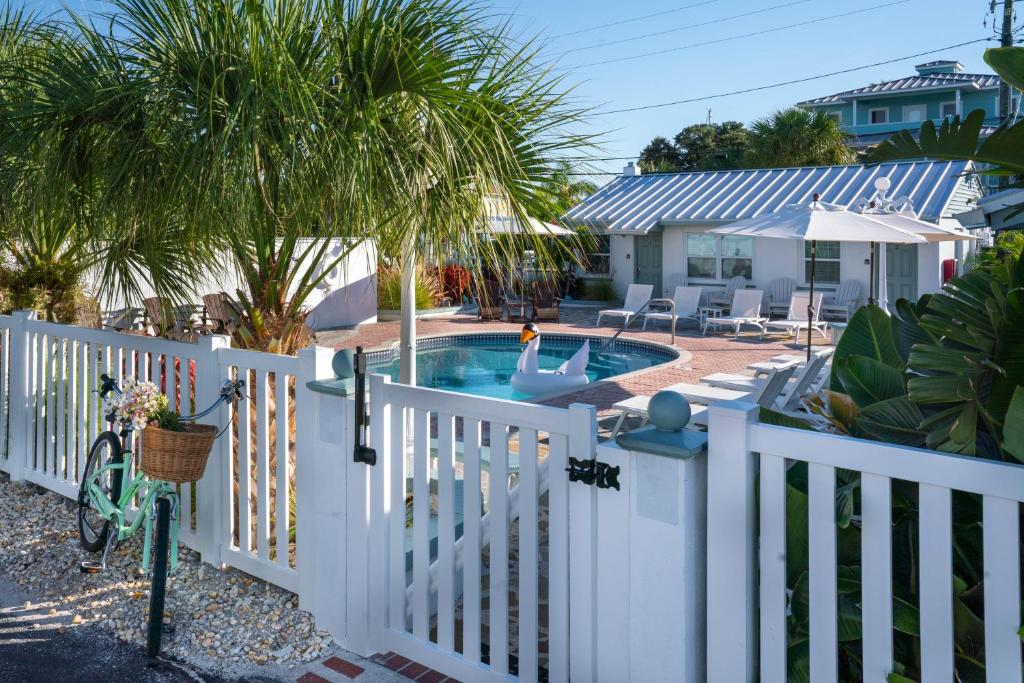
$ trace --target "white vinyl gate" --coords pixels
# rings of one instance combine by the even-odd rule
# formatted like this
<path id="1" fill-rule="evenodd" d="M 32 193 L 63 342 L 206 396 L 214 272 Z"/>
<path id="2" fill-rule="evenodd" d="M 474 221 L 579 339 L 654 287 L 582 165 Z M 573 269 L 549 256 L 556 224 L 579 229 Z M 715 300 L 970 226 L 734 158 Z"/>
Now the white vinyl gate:
<path id="1" fill-rule="evenodd" d="M 390 650 L 465 681 L 532 680 L 568 681 L 570 669 L 577 680 L 592 680 L 594 655 L 595 551 L 595 487 L 568 483 L 568 457 L 593 458 L 597 418 L 592 406 L 574 405 L 568 409 L 489 399 L 473 400 L 462 394 L 390 383 L 384 376 L 370 377 L 371 444 L 377 452 L 377 466 L 370 468 L 367 508 L 370 522 L 369 617 L 374 650 Z"/>

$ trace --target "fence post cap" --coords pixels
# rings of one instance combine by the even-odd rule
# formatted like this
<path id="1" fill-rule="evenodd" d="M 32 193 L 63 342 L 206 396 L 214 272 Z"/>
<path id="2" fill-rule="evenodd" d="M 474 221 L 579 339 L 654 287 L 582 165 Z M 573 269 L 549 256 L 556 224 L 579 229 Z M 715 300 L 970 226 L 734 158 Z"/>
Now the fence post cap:
<path id="1" fill-rule="evenodd" d="M 223 348 L 230 348 L 231 344 L 231 339 L 228 335 L 214 334 L 212 335 L 201 335 L 197 341 L 199 347 L 205 350 L 213 350 Z"/>

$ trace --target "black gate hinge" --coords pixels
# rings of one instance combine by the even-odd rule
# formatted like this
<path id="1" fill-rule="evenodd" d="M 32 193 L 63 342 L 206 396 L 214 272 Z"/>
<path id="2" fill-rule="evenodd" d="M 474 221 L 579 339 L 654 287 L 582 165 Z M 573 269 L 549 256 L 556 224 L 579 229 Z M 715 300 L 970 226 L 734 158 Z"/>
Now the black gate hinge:
<path id="1" fill-rule="evenodd" d="M 611 466 L 606 463 L 600 462 L 595 459 L 581 459 L 569 457 L 569 466 L 565 470 L 569 475 L 569 482 L 581 482 L 587 485 L 595 485 L 601 489 L 613 488 L 620 491 L 620 485 L 618 478 L 621 468 L 617 466 Z"/>

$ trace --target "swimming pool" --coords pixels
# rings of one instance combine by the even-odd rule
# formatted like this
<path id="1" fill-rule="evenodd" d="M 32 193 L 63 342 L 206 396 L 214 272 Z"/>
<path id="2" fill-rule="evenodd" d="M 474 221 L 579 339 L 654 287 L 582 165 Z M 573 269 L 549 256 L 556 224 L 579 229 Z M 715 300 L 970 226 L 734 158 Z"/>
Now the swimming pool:
<path id="1" fill-rule="evenodd" d="M 512 390 L 509 381 L 523 348 L 519 343 L 519 333 L 480 333 L 426 338 L 417 340 L 417 385 L 486 397 L 520 400 L 535 398 Z M 619 339 L 601 357 L 595 357 L 607 338 L 542 332 L 538 357 L 540 369 L 556 369 L 576 352 L 586 339 L 590 339 L 591 359 L 586 370 L 590 383 L 677 360 L 681 354 L 669 347 L 649 343 Z M 396 382 L 399 376 L 398 348 L 368 352 L 368 371 L 389 375 Z"/>

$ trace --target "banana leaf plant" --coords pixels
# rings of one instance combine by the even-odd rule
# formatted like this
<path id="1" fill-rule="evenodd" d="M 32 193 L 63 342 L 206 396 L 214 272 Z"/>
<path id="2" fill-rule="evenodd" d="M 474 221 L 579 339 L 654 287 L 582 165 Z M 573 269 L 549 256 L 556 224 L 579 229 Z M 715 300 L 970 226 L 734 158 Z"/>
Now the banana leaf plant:
<path id="1" fill-rule="evenodd" d="M 860 309 L 853 317 L 835 351 L 829 389 L 805 401 L 809 410 L 826 420 L 808 420 L 763 409 L 762 422 L 808 429 L 820 429 L 860 438 L 1011 462 L 1024 461 L 1024 256 L 993 262 L 947 283 L 942 291 L 913 303 L 900 299 L 891 316 L 874 305 Z M 963 492 L 953 492 L 954 652 L 958 681 L 985 681 L 983 635 L 981 497 Z M 917 565 L 919 515 L 917 485 L 893 480 L 894 670 L 890 682 L 920 681 L 920 661 Z M 861 680 L 860 477 L 855 471 L 838 470 L 836 499 L 840 673 L 842 680 Z M 807 565 L 807 465 L 796 462 L 787 473 L 787 586 L 791 592 L 789 624 L 789 681 L 809 681 Z"/>

